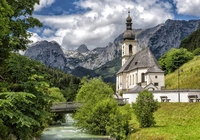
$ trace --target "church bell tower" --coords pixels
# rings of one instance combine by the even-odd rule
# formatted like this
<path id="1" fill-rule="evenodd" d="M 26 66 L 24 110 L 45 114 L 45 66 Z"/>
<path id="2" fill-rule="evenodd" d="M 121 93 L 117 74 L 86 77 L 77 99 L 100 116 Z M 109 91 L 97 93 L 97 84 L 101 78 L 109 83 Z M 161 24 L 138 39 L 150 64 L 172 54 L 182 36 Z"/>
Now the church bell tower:
<path id="1" fill-rule="evenodd" d="M 126 31 L 125 31 L 123 36 L 124 40 L 122 43 L 122 66 L 124 65 L 127 60 L 128 60 L 130 56 L 134 55 L 137 51 L 137 48 L 136 43 L 137 43 L 135 39 L 135 34 L 132 29 L 132 18 L 130 16 L 130 8 L 128 11 L 128 17 L 126 19 Z"/>

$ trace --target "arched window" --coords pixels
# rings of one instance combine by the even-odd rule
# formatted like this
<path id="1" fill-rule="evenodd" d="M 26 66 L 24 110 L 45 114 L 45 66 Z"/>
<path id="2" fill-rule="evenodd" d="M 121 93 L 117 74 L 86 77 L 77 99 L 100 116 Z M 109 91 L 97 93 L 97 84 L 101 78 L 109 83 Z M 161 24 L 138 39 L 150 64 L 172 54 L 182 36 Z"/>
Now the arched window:
<path id="1" fill-rule="evenodd" d="M 133 51 L 132 50 L 133 48 L 131 44 L 129 46 L 129 55 L 132 55 Z"/>
<path id="2" fill-rule="evenodd" d="M 138 76 L 136 72 L 136 85 L 138 82 Z"/>
<path id="3" fill-rule="evenodd" d="M 134 78 L 134 73 L 132 76 L 132 77 L 133 82 L 132 82 L 134 86 L 134 81 L 135 83 Z"/>
<path id="4" fill-rule="evenodd" d="M 141 79 L 142 81 L 140 82 L 145 82 L 145 74 L 143 72 L 141 75 Z"/>
<path id="5" fill-rule="evenodd" d="M 130 76 L 130 87 L 131 85 L 131 74 Z"/>

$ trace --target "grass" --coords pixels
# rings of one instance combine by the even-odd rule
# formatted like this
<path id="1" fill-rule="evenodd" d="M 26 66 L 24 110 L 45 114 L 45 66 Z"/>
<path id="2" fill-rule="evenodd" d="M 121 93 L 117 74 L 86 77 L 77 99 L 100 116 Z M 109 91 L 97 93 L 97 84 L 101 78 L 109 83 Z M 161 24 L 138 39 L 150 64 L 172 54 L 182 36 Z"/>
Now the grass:
<path id="1" fill-rule="evenodd" d="M 199 112 L 200 107 L 200 103 L 160 103 L 160 107 L 154 114 L 156 125 L 152 127 L 148 128 L 139 128 L 139 126 L 138 122 L 136 122 L 135 116 L 131 123 L 134 124 L 135 128 L 134 132 L 129 136 L 128 140 L 199 140 L 200 138 L 200 116 L 200 110 Z"/>
<path id="2" fill-rule="evenodd" d="M 200 89 L 200 56 L 195 56 L 194 59 L 186 63 L 182 66 L 181 66 L 179 70 L 180 70 L 180 78 L 179 76 L 180 82 L 180 89 Z M 178 70 L 176 70 L 176 71 L 172 73 L 165 76 L 165 83 L 166 89 L 177 89 L 178 87 Z"/>

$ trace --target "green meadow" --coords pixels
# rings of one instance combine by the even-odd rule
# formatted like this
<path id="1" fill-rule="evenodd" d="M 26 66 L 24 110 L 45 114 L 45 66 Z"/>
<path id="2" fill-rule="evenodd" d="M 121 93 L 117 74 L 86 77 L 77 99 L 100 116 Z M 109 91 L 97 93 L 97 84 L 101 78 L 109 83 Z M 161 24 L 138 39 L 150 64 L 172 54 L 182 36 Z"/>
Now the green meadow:
<path id="1" fill-rule="evenodd" d="M 200 89 L 200 56 L 195 56 L 194 59 L 191 60 L 183 65 L 179 68 L 179 75 L 180 85 L 180 89 Z M 172 73 L 165 76 L 165 83 L 166 89 L 177 89 L 178 87 L 178 70 L 176 70 L 176 71 Z"/>
<path id="2" fill-rule="evenodd" d="M 156 125 L 152 127 L 146 128 L 139 128 L 139 125 L 136 119 L 134 115 L 133 118 L 132 123 L 135 129 L 134 129 L 132 133 L 129 137 L 128 140 L 199 140 L 200 138 L 200 103 L 159 103 L 160 107 L 154 114 Z"/>

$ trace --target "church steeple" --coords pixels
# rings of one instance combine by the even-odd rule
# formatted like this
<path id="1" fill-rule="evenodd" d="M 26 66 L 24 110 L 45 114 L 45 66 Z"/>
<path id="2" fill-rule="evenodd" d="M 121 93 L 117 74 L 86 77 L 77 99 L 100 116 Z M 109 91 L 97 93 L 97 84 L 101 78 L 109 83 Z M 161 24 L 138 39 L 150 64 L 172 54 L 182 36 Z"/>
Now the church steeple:
<path id="1" fill-rule="evenodd" d="M 135 39 L 135 35 L 133 31 L 132 30 L 132 18 L 130 16 L 130 8 L 128 11 L 128 17 L 126 19 L 126 31 L 125 31 L 123 36 L 125 41 L 125 39 L 134 40 Z"/>
<path id="2" fill-rule="evenodd" d="M 132 18 L 130 16 L 130 8 L 128 11 L 128 17 L 126 19 L 126 31 L 125 31 L 123 36 L 124 40 L 122 43 L 122 66 L 124 65 L 127 60 L 128 60 L 130 56 L 134 55 L 137 51 L 135 36 L 135 34 L 132 29 Z"/>
<path id="3" fill-rule="evenodd" d="M 127 22 L 126 25 L 127 26 L 126 30 L 132 30 L 132 18 L 130 16 L 130 7 L 128 10 L 128 17 L 126 19 Z"/>

